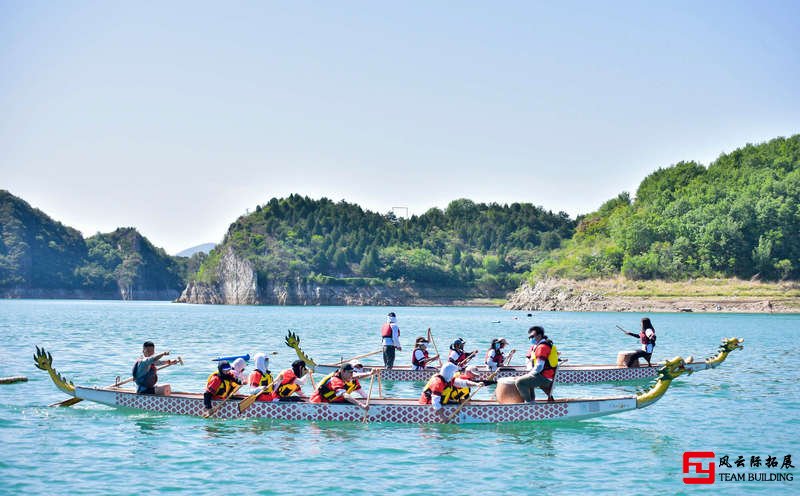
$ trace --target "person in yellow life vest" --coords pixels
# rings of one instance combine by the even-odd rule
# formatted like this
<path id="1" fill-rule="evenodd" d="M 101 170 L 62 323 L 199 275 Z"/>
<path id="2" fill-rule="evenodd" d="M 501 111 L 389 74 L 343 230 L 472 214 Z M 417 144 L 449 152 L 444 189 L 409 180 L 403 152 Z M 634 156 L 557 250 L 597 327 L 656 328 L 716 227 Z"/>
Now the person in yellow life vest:
<path id="1" fill-rule="evenodd" d="M 336 371 L 328 375 L 320 381 L 315 392 L 310 399 L 310 403 L 341 403 L 346 401 L 357 405 L 363 408 L 366 408 L 348 392 L 348 383 L 354 382 L 353 375 L 353 367 L 350 363 L 346 363 Z M 355 392 L 361 392 L 362 397 L 365 397 L 361 391 L 360 384 Z"/>
<path id="2" fill-rule="evenodd" d="M 304 401 L 309 398 L 301 391 L 301 386 L 304 385 L 310 374 L 304 361 L 298 359 L 293 362 L 291 368 L 286 369 L 279 373 L 274 382 L 275 386 L 275 392 L 279 401 Z"/>
<path id="3" fill-rule="evenodd" d="M 206 389 L 204 393 L 204 404 L 205 408 L 210 410 L 212 407 L 212 400 L 226 399 L 237 386 L 241 385 L 234 375 L 230 364 L 226 361 L 220 361 L 218 365 L 218 369 L 208 377 Z"/>
<path id="4" fill-rule="evenodd" d="M 493 381 L 478 381 L 479 370 L 477 365 L 471 365 L 463 372 L 456 372 L 454 376 L 455 379 L 461 379 L 474 382 L 490 384 L 495 382 Z M 463 403 L 469 396 L 471 391 L 469 386 L 454 388 L 449 397 L 448 403 Z"/>
<path id="5" fill-rule="evenodd" d="M 528 356 L 530 360 L 529 365 L 531 369 L 529 373 L 517 378 L 515 382 L 525 403 L 531 403 L 535 401 L 535 388 L 541 388 L 548 396 L 548 401 L 554 401 L 552 394 L 552 388 L 558 363 L 558 353 L 554 344 L 544 333 L 544 329 L 540 326 L 534 326 L 529 329 L 529 338 L 532 345 Z"/>
<path id="6" fill-rule="evenodd" d="M 455 403 L 451 399 L 454 390 L 459 388 L 479 386 L 482 383 L 460 378 L 456 378 L 455 375 L 458 370 L 458 365 L 451 363 L 445 363 L 441 368 L 440 372 L 431 377 L 424 389 L 419 400 L 418 404 L 431 404 L 436 415 L 443 419 L 445 418 L 445 414 L 443 410 L 443 406 L 449 403 Z M 495 381 L 486 381 L 487 385 Z"/>
<path id="7" fill-rule="evenodd" d="M 277 396 L 274 391 L 274 380 L 269 369 L 269 358 L 264 353 L 259 353 L 255 355 L 255 368 L 249 375 L 247 383 L 250 388 L 250 394 L 254 394 L 262 388 L 267 388 L 258 396 L 257 401 L 273 401 L 277 400 Z"/>

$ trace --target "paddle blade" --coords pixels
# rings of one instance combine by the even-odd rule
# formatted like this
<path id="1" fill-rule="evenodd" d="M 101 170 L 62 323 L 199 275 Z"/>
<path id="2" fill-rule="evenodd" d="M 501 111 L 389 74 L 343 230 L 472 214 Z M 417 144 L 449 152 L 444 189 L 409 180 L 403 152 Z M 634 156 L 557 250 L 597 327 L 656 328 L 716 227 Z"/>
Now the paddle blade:
<path id="1" fill-rule="evenodd" d="M 257 398 L 261 393 L 260 392 L 250 396 L 239 402 L 238 407 L 239 412 L 242 413 L 246 410 L 255 402 Z"/>
<path id="2" fill-rule="evenodd" d="M 74 397 L 60 402 L 49 405 L 52 407 L 66 407 L 71 406 L 82 401 L 84 401 L 80 398 Z"/>

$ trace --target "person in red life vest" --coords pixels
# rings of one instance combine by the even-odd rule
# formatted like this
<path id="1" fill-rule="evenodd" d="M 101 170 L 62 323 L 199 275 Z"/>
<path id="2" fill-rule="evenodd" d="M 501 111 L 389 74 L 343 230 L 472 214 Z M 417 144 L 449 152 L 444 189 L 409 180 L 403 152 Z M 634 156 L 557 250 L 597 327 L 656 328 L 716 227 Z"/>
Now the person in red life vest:
<path id="1" fill-rule="evenodd" d="M 492 341 L 485 358 L 485 363 L 491 372 L 496 371 L 498 367 L 502 366 L 505 361 L 505 356 L 502 350 L 508 343 L 505 338 L 494 338 Z"/>
<path id="2" fill-rule="evenodd" d="M 237 357 L 231 364 L 232 369 L 233 373 L 237 379 L 241 383 L 245 383 L 248 377 L 245 373 L 246 364 L 247 364 L 246 360 L 242 357 Z"/>
<path id="3" fill-rule="evenodd" d="M 217 372 L 213 373 L 208 377 L 206 389 L 204 393 L 204 406 L 209 411 L 212 407 L 211 401 L 225 399 L 234 391 L 237 386 L 241 384 L 234 375 L 230 364 L 226 361 L 219 361 Z"/>
<path id="4" fill-rule="evenodd" d="M 259 353 L 255 355 L 255 368 L 249 375 L 247 383 L 251 389 L 250 394 L 256 393 L 260 388 L 267 388 L 257 397 L 256 401 L 277 401 L 277 396 L 274 391 L 274 380 L 269 369 L 269 358 L 264 353 Z"/>
<path id="5" fill-rule="evenodd" d="M 483 384 L 492 384 L 496 381 L 486 381 L 478 382 L 455 376 L 458 371 L 458 366 L 452 363 L 445 363 L 440 370 L 440 372 L 431 377 L 423 390 L 419 400 L 419 404 L 432 404 L 435 414 L 444 420 L 446 417 L 442 407 L 447 404 L 457 402 L 453 396 L 457 389 L 473 387 Z"/>
<path id="6" fill-rule="evenodd" d="M 361 389 L 357 379 L 353 379 L 353 366 L 349 363 L 343 365 L 336 371 L 328 375 L 320 381 L 314 393 L 310 399 L 310 403 L 341 403 L 346 401 L 365 408 L 362 404 L 351 395 L 351 392 L 359 392 L 362 397 L 366 397 Z"/>
<path id="7" fill-rule="evenodd" d="M 304 401 L 308 398 L 301 390 L 301 386 L 305 384 L 311 372 L 308 370 L 304 361 L 298 359 L 293 362 L 291 368 L 285 370 L 279 373 L 274 382 L 276 385 L 274 390 L 279 401 Z"/>
<path id="8" fill-rule="evenodd" d="M 478 350 L 475 350 L 468 355 L 464 350 L 465 342 L 463 338 L 457 338 L 450 346 L 450 352 L 448 357 L 448 361 L 458 366 L 460 370 L 464 370 L 469 360 L 477 354 Z"/>
<path id="9" fill-rule="evenodd" d="M 518 377 L 515 382 L 525 403 L 531 403 L 535 401 L 535 388 L 541 388 L 548 396 L 548 401 L 554 401 L 551 393 L 558 362 L 557 350 L 552 342 L 544 333 L 544 329 L 540 326 L 534 326 L 529 329 L 529 337 L 531 344 L 531 348 L 527 356 L 530 360 L 529 364 L 530 370 L 528 374 Z"/>
<path id="10" fill-rule="evenodd" d="M 427 350 L 427 344 L 429 341 L 425 338 L 420 336 L 416 338 L 415 347 L 414 351 L 412 353 L 412 370 L 424 370 L 427 366 L 428 363 L 439 358 L 439 356 L 429 357 L 429 353 Z"/>
<path id="11" fill-rule="evenodd" d="M 645 317 L 641 319 L 641 329 L 639 334 L 624 331 L 622 331 L 631 336 L 640 339 L 641 349 L 636 351 L 636 353 L 631 355 L 626 363 L 628 367 L 638 366 L 638 362 L 639 358 L 645 358 L 649 366 L 651 366 L 651 358 L 656 342 L 656 333 L 650 319 Z"/>
<path id="12" fill-rule="evenodd" d="M 387 321 L 381 328 L 381 336 L 383 347 L 383 355 L 384 365 L 386 369 L 391 369 L 394 364 L 396 352 L 402 350 L 402 347 L 399 340 L 400 332 L 397 322 L 396 314 L 393 311 L 387 314 Z"/>
<path id="13" fill-rule="evenodd" d="M 132 375 L 137 386 L 137 394 L 151 394 L 168 395 L 172 392 L 170 385 L 155 386 L 158 380 L 157 371 L 157 366 L 177 363 L 177 360 L 173 360 L 161 361 L 161 358 L 170 354 L 169 350 L 155 355 L 155 344 L 149 340 L 143 343 L 142 355 L 135 363 L 132 369 Z"/>

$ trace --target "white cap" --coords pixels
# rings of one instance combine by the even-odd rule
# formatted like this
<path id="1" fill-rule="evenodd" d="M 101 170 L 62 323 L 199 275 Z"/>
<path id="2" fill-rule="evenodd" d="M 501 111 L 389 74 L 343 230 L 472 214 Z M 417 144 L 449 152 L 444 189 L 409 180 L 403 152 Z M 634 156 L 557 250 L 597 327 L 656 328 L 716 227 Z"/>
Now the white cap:
<path id="1" fill-rule="evenodd" d="M 446 363 L 441 367 L 440 374 L 444 377 L 445 381 L 449 382 L 453 378 L 454 374 L 458 371 L 458 366 L 452 363 Z"/>
<path id="2" fill-rule="evenodd" d="M 477 365 L 471 365 L 466 369 L 465 373 L 468 374 L 472 375 L 473 377 L 477 377 L 479 373 L 479 370 Z"/>

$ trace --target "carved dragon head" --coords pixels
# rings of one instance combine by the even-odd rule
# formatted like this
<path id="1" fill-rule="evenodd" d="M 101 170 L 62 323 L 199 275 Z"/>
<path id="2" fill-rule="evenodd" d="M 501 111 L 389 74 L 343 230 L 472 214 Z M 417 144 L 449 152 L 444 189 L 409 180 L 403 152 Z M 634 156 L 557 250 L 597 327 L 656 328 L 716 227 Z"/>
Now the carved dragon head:
<path id="1" fill-rule="evenodd" d="M 294 349 L 298 357 L 305 362 L 308 368 L 312 370 L 317 366 L 313 359 L 306 355 L 300 347 L 300 338 L 293 331 L 289 330 L 287 335 L 285 339 L 285 344 L 289 347 Z"/>
<path id="2" fill-rule="evenodd" d="M 706 363 L 713 368 L 717 366 L 725 360 L 730 352 L 739 349 L 743 349 L 743 345 L 744 339 L 742 338 L 730 337 L 732 338 L 724 338 L 718 350 L 718 354 L 717 355 L 706 360 Z"/>
<path id="3" fill-rule="evenodd" d="M 686 363 L 684 359 L 678 356 L 666 362 L 658 371 L 658 376 L 656 382 L 647 390 L 636 396 L 637 408 L 642 408 L 655 402 L 663 396 L 674 379 L 685 373 L 690 373 L 693 371 L 685 367 Z"/>
<path id="4" fill-rule="evenodd" d="M 64 377 L 52 367 L 53 360 L 51 354 L 44 349 L 37 346 L 34 356 L 35 366 L 41 370 L 48 372 L 52 380 L 57 387 L 67 394 L 74 395 L 74 387 L 73 383 Z"/>

